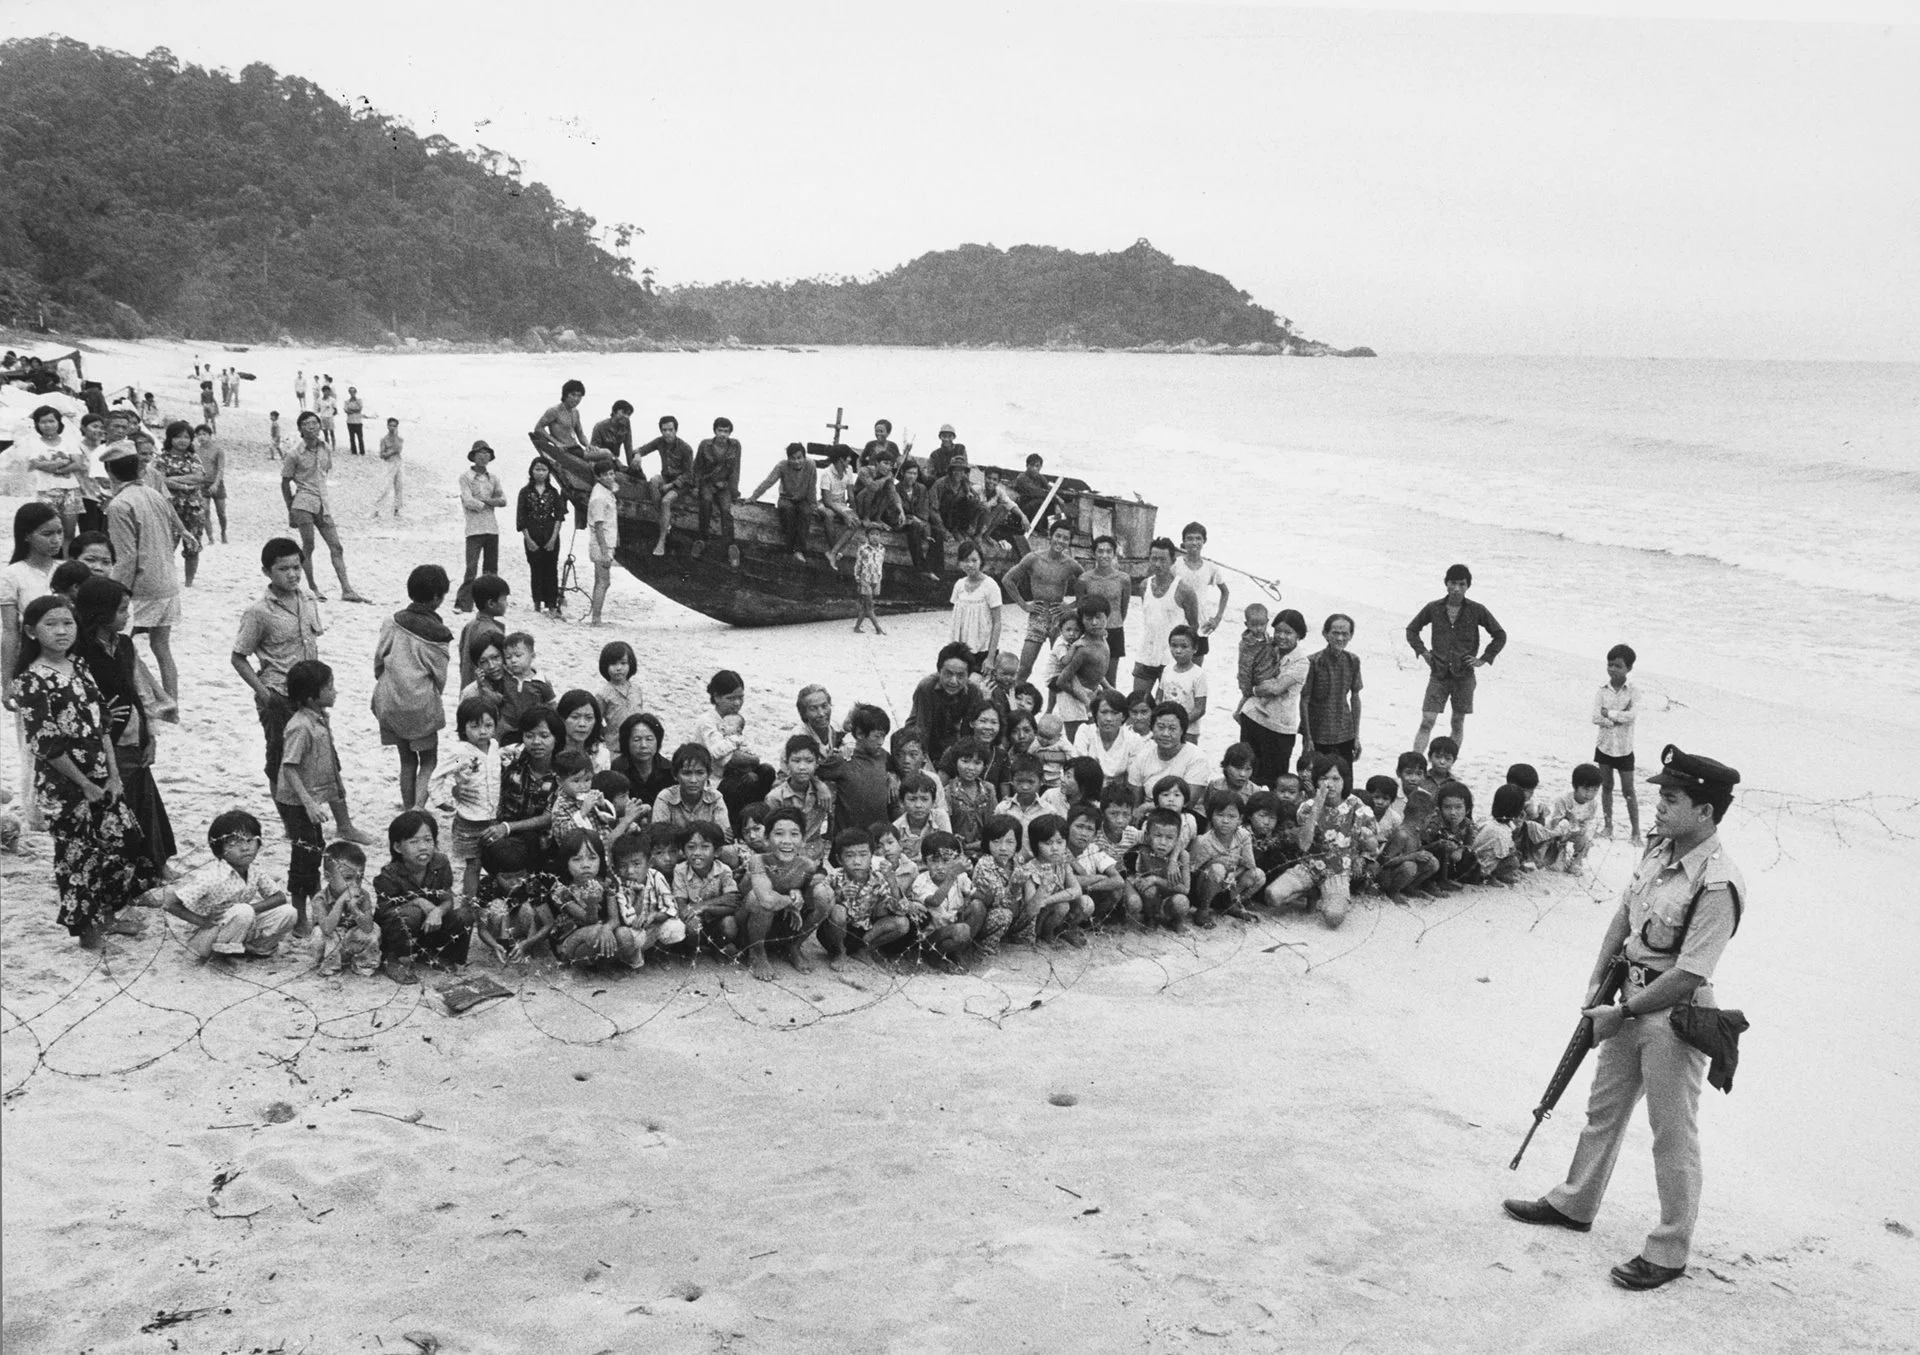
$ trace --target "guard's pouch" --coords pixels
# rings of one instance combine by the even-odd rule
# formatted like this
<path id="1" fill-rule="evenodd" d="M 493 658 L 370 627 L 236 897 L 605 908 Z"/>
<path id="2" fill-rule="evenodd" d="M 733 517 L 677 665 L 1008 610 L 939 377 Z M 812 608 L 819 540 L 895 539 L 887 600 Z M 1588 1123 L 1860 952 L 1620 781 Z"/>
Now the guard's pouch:
<path id="1" fill-rule="evenodd" d="M 1750 1024 L 1741 1011 L 1697 1006 L 1690 1001 L 1670 1008 L 1670 1025 L 1676 1036 L 1683 1042 L 1707 1055 L 1711 1060 L 1707 1078 L 1709 1084 L 1725 1093 L 1730 1092 L 1739 1057 L 1738 1043 L 1740 1034 L 1748 1029 Z"/>

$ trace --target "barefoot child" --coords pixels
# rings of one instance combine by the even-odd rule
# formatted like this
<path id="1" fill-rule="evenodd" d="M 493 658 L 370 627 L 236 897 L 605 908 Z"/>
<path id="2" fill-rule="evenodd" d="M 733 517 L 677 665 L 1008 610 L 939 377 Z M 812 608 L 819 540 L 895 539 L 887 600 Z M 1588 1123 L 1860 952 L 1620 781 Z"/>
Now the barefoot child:
<path id="1" fill-rule="evenodd" d="M 1034 919 L 1038 942 L 1064 941 L 1083 948 L 1087 943 L 1081 928 L 1091 919 L 1093 906 L 1075 871 L 1068 850 L 1066 819 L 1058 814 L 1046 814 L 1028 825 L 1028 839 L 1035 857 L 1024 869 L 1027 913 Z"/>
<path id="2" fill-rule="evenodd" d="M 1017 861 L 1022 833 L 1020 821 L 1005 815 L 993 815 L 984 822 L 982 833 L 984 853 L 969 871 L 970 891 L 965 917 L 981 954 L 997 955 L 1002 937 L 1011 934 L 1013 940 L 1032 940 L 1035 921 L 1026 909 L 1026 896 Z"/>
<path id="3" fill-rule="evenodd" d="M 615 640 L 603 646 L 597 664 L 604 682 L 596 697 L 602 713 L 608 757 L 616 757 L 627 751 L 618 745 L 619 733 L 629 716 L 645 710 L 645 698 L 637 678 L 638 660 L 633 647 L 625 641 Z"/>
<path id="4" fill-rule="evenodd" d="M 951 963 L 972 941 L 971 927 L 962 917 L 972 890 L 959 840 L 950 833 L 935 832 L 922 841 L 925 867 L 906 892 L 905 905 L 916 930 L 915 940 L 921 949 Z"/>
<path id="5" fill-rule="evenodd" d="M 421 565 L 410 573 L 407 584 L 410 604 L 384 622 L 373 654 L 374 685 L 372 709 L 380 728 L 382 744 L 398 748 L 401 801 L 409 809 L 425 809 L 438 752 L 438 732 L 446 722 L 441 698 L 446 685 L 452 633 L 438 613 L 450 590 L 449 576 L 440 565 Z"/>
<path id="6" fill-rule="evenodd" d="M 604 852 L 593 833 L 575 829 L 559 839 L 556 852 L 564 875 L 551 894 L 555 923 L 553 950 L 562 962 L 573 965 L 591 965 L 614 960 L 634 969 L 643 964 L 637 932 L 630 924 L 625 891 L 607 877 Z"/>
<path id="7" fill-rule="evenodd" d="M 1511 885 L 1519 878 L 1523 857 L 1515 841 L 1524 817 L 1524 798 L 1522 790 L 1513 784 L 1503 784 L 1494 794 L 1488 820 L 1482 824 L 1474 835 L 1472 848 L 1483 883 L 1498 885 Z"/>
<path id="8" fill-rule="evenodd" d="M 874 609 L 875 599 L 882 589 L 886 556 L 885 547 L 876 541 L 870 524 L 858 519 L 851 530 L 852 539 L 857 547 L 853 570 L 859 609 L 853 630 L 857 633 L 863 630 L 867 622 L 871 620 L 876 636 L 884 633 Z"/>
<path id="9" fill-rule="evenodd" d="M 336 699 L 332 668 L 318 660 L 301 660 L 289 667 L 286 678 L 287 700 L 293 712 L 286 725 L 280 769 L 275 788 L 275 802 L 291 846 L 288 888 L 297 917 L 295 935 L 303 938 L 312 932 L 306 904 L 318 888 L 325 825 L 330 811 L 338 822 L 338 837 L 361 844 L 371 840 L 351 824 L 328 714 Z"/>
<path id="10" fill-rule="evenodd" d="M 136 897 L 133 906 L 159 908 L 188 923 L 192 930 L 184 939 L 185 948 L 202 962 L 216 956 L 272 956 L 282 939 L 302 917 L 282 892 L 252 870 L 263 840 L 259 819 L 242 810 L 230 810 L 214 818 L 207 835 L 214 859 L 170 885 L 161 885 Z"/>
<path id="11" fill-rule="evenodd" d="M 450 789 L 453 809 L 449 856 L 460 876 L 462 896 L 470 902 L 476 897 L 480 880 L 482 847 L 507 837 L 509 830 L 496 819 L 501 787 L 501 754 L 494 740 L 495 718 L 493 705 L 484 695 L 464 698 L 457 707 L 455 722 L 459 739 L 431 778 L 434 789 Z"/>
<path id="12" fill-rule="evenodd" d="M 676 913 L 687 928 L 687 940 L 696 945 L 703 942 L 725 955 L 734 955 L 743 933 L 739 883 L 733 868 L 719 857 L 727 839 L 719 824 L 697 821 L 678 831 L 681 859 L 672 867 L 671 886 Z M 650 825 L 646 837 L 674 831 Z"/>
<path id="13" fill-rule="evenodd" d="M 1422 846 L 1422 835 L 1435 807 L 1432 794 L 1417 786 L 1407 797 L 1403 815 L 1386 836 L 1375 878 L 1382 892 L 1393 903 L 1406 907 L 1406 894 L 1413 893 L 1432 899 L 1442 896 L 1429 885 L 1440 869 L 1438 859 Z"/>
<path id="14" fill-rule="evenodd" d="M 497 963 L 522 963 L 549 938 L 554 921 L 550 905 L 551 881 L 533 870 L 533 850 L 523 838 L 510 836 L 488 843 L 481 851 L 482 874 L 476 901 L 477 913 L 476 934 Z"/>
<path id="15" fill-rule="evenodd" d="M 330 975 L 346 970 L 363 977 L 378 973 L 381 961 L 379 931 L 374 919 L 374 900 L 365 883 L 365 850 L 352 842 L 334 841 L 327 846 L 322 859 L 323 899 L 315 906 L 317 939 L 314 951 L 319 974 Z"/>
<path id="16" fill-rule="evenodd" d="M 834 794 L 832 786 L 816 778 L 821 753 L 818 744 L 810 734 L 791 735 L 784 748 L 782 777 L 767 794 L 765 802 L 771 809 L 791 805 L 801 810 L 805 825 L 804 850 L 817 863 L 823 863 L 827 857 L 834 816 Z"/>
<path id="17" fill-rule="evenodd" d="M 876 866 L 871 837 L 864 829 L 847 829 L 836 835 L 832 845 L 833 865 L 814 887 L 826 912 L 819 934 L 829 956 L 829 969 L 843 971 L 850 953 L 872 947 L 876 951 L 906 939 L 910 925 L 898 915 L 899 889 L 891 872 Z"/>
<path id="18" fill-rule="evenodd" d="M 811 894 L 812 881 L 822 872 L 804 852 L 805 818 L 797 808 L 774 809 L 767 818 L 768 851 L 751 856 L 747 862 L 746 921 L 747 956 L 755 979 L 770 981 L 774 975 L 766 953 L 769 943 L 781 947 L 792 966 L 801 973 L 810 973 L 813 967 L 802 951 L 806 940 L 824 920 L 825 909 Z"/>
<path id="19" fill-rule="evenodd" d="M 1608 681 L 1596 692 L 1592 722 L 1599 728 L 1594 761 L 1602 770 L 1602 836 L 1613 837 L 1613 777 L 1618 773 L 1634 846 L 1642 843 L 1634 785 L 1634 734 L 1638 708 L 1637 690 L 1628 678 L 1638 658 L 1632 647 L 1621 643 L 1607 651 Z"/>
<path id="20" fill-rule="evenodd" d="M 1204 929 L 1214 925 L 1212 914 L 1217 911 L 1241 920 L 1253 920 L 1245 901 L 1256 896 L 1266 880 L 1254 861 L 1251 832 L 1244 826 L 1241 802 L 1230 790 L 1209 791 L 1206 802 L 1210 827 L 1189 848 L 1192 876 L 1191 900 L 1195 922 Z"/>
<path id="21" fill-rule="evenodd" d="M 634 949 L 629 968 L 643 968 L 647 950 L 663 947 L 683 947 L 690 934 L 675 905 L 670 879 L 680 860 L 676 833 L 630 835 L 608 851 L 619 884 L 616 892 L 618 927 L 616 938 L 624 948 L 629 934 Z"/>
<path id="22" fill-rule="evenodd" d="M 437 823 L 429 813 L 410 809 L 393 818 L 388 829 L 390 859 L 374 879 L 377 902 L 375 920 L 381 932 L 384 973 L 399 983 L 414 983 L 416 958 L 436 968 L 463 965 L 467 959 L 475 912 L 456 897 L 450 860 L 439 851 Z"/>
<path id="23" fill-rule="evenodd" d="M 966 737 L 949 749 L 946 762 L 950 770 L 943 779 L 952 830 L 963 842 L 963 848 L 971 855 L 977 850 L 986 820 L 993 813 L 996 797 L 992 787 L 983 780 L 988 761 L 985 749 L 976 738 Z"/>
<path id="24" fill-rule="evenodd" d="M 1170 811 L 1155 809 L 1146 817 L 1141 844 L 1133 850 L 1130 871 L 1133 884 L 1142 901 L 1141 919 L 1146 926 L 1164 925 L 1177 932 L 1185 930 L 1190 907 L 1191 869 L 1186 853 L 1180 849 L 1181 816 Z"/>
<path id="25" fill-rule="evenodd" d="M 1549 847 L 1547 862 L 1550 867 L 1557 865 L 1568 874 L 1576 873 L 1584 861 L 1592 842 L 1597 797 L 1603 784 L 1605 775 L 1600 767 L 1589 763 L 1576 766 L 1571 775 L 1572 790 L 1555 798 L 1546 815 L 1546 826 L 1553 839 Z"/>
<path id="26" fill-rule="evenodd" d="M 1100 841 L 1101 809 L 1092 802 L 1074 806 L 1068 818 L 1068 850 L 1079 882 L 1092 904 L 1092 925 L 1099 926 L 1114 921 L 1124 921 L 1137 917 L 1140 907 L 1139 897 L 1121 874 L 1121 857 Z"/>

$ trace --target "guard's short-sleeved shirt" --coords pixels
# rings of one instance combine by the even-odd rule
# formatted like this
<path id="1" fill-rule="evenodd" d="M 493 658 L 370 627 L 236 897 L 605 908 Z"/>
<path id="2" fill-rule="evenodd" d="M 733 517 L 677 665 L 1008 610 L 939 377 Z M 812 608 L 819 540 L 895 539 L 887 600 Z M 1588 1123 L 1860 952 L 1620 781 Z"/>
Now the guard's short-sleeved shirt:
<path id="1" fill-rule="evenodd" d="M 1628 913 L 1629 930 L 1624 949 L 1628 961 L 1662 971 L 1676 967 L 1709 981 L 1736 924 L 1735 895 L 1743 908 L 1747 899 L 1740 874 L 1714 835 L 1676 860 L 1669 842 L 1660 839 L 1651 844 L 1636 867 L 1622 899 Z M 1697 895 L 1698 902 L 1689 921 L 1686 911 Z"/>

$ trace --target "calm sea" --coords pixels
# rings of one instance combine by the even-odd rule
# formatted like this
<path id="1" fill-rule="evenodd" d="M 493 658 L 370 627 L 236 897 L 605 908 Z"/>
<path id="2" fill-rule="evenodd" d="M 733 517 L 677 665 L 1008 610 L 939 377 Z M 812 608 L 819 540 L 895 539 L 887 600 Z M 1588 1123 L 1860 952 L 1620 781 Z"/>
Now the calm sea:
<path id="1" fill-rule="evenodd" d="M 1636 645 L 1643 669 L 1916 728 L 1920 720 L 1920 365 L 1523 358 L 1404 357 L 1316 361 L 1176 356 L 833 349 L 810 352 L 382 358 L 345 354 L 374 410 L 471 408 L 475 427 L 506 449 L 568 374 L 585 379 L 594 416 L 618 395 L 634 401 L 641 425 L 670 410 L 695 439 L 720 412 L 739 425 L 751 487 L 789 439 L 823 439 L 836 407 L 844 406 L 857 442 L 883 414 L 929 449 L 941 422 L 953 422 L 977 458 L 1014 466 L 1030 451 L 1105 488 L 1134 489 L 1160 505 L 1162 530 L 1204 518 L 1215 557 L 1271 578 L 1339 573 L 1342 599 L 1411 616 L 1454 559 L 1471 564 L 1481 596 L 1517 639 L 1596 658 L 1619 639 Z"/>

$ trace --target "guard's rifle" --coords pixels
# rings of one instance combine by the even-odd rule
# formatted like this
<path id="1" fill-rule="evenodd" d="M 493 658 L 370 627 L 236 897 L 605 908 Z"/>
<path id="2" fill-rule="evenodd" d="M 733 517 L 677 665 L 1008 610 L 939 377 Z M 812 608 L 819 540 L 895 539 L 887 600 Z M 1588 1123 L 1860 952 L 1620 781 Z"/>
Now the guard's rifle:
<path id="1" fill-rule="evenodd" d="M 1594 1043 L 1592 1019 L 1583 1013 L 1559 1061 L 1540 1102 L 1533 1111 L 1533 1121 L 1509 1166 L 1516 1171 L 1539 1125 L 1549 1117 Z M 1609 1005 L 1623 988 L 1627 973 L 1627 962 L 1624 955 L 1616 955 L 1605 969 L 1590 1006 Z"/>

